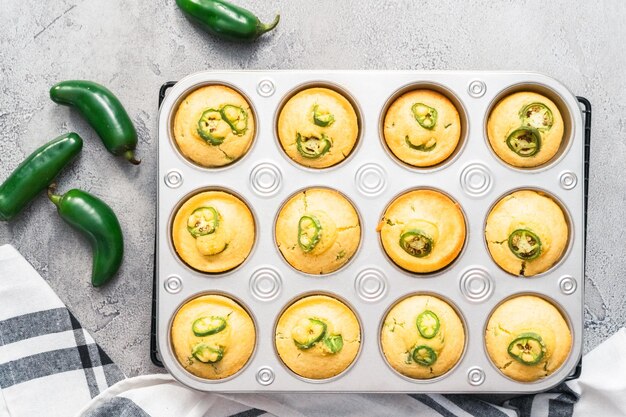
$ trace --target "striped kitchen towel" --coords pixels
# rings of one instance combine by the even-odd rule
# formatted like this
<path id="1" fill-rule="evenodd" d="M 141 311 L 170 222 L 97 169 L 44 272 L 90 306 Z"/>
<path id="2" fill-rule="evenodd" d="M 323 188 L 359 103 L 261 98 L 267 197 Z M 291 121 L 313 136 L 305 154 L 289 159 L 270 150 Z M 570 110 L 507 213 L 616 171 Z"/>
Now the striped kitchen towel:
<path id="1" fill-rule="evenodd" d="M 626 416 L 626 329 L 623 329 L 585 357 L 581 379 L 561 385 L 547 393 L 509 398 L 500 396 L 400 394 L 385 395 L 381 394 L 211 394 L 194 391 L 183 386 L 168 375 L 149 375 L 125 379 L 119 369 L 98 346 L 44 281 L 12 246 L 0 246 L 0 417 L 58 417 L 254 417 L 391 416 L 500 417 L 513 416 L 517 417 Z"/>

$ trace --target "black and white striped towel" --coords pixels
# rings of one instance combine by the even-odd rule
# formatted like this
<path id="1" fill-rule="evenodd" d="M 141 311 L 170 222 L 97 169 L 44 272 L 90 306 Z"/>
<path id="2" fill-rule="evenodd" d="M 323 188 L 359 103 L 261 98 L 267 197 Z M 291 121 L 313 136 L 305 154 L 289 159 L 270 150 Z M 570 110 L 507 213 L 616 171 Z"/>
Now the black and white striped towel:
<path id="1" fill-rule="evenodd" d="M 546 393 L 510 398 L 496 396 L 399 394 L 358 395 L 334 394 L 315 395 L 295 394 L 207 394 L 187 389 L 167 375 L 150 375 L 125 379 L 119 369 L 99 347 L 44 281 L 12 246 L 0 246 L 0 417 L 218 417 L 244 417 L 269 416 L 292 417 L 353 416 L 383 416 L 508 417 L 626 416 L 626 328 L 620 331 L 585 357 L 582 377 Z"/>

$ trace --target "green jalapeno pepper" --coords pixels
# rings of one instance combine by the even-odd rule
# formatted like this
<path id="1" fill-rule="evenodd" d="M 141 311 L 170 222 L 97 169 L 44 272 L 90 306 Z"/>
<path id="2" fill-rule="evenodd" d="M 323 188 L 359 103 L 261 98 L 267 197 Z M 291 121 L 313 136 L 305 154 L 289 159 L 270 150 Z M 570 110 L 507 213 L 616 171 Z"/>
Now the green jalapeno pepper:
<path id="1" fill-rule="evenodd" d="M 308 214 L 301 217 L 298 224 L 298 243 L 301 249 L 306 253 L 312 251 L 319 242 L 321 238 L 322 228 L 320 221 L 318 220 L 316 216 Z"/>
<path id="2" fill-rule="evenodd" d="M 411 109 L 414 116 L 419 125 L 428 130 L 432 130 L 436 125 L 438 117 L 438 113 L 436 109 L 427 105 L 423 103 L 415 103 Z"/>
<path id="3" fill-rule="evenodd" d="M 427 142 L 416 145 L 411 142 L 408 135 L 406 136 L 405 137 L 405 141 L 409 148 L 420 151 L 424 152 L 428 152 L 434 150 L 437 144 L 436 138 L 432 137 Z"/>
<path id="4" fill-rule="evenodd" d="M 249 11 L 223 0 L 176 0 L 178 7 L 189 17 L 201 25 L 204 30 L 217 36 L 231 40 L 240 41 L 253 41 L 263 34 L 275 28 L 279 22 L 280 16 L 276 15 L 274 21 L 268 24 L 261 23 L 257 17 Z"/>
<path id="5" fill-rule="evenodd" d="M 223 119 L 223 115 L 220 110 L 212 109 L 207 109 L 202 114 L 198 122 L 197 131 L 201 138 L 205 140 L 208 144 L 216 146 L 222 144 L 226 136 L 222 136 L 217 133 L 218 125 Z"/>
<path id="6" fill-rule="evenodd" d="M 37 149 L 20 164 L 0 186 L 0 221 L 9 221 L 23 209 L 42 191 L 48 187 L 64 167 L 78 155 L 82 148 L 83 142 L 79 135 L 75 133 L 68 133 L 56 138 Z"/>
<path id="7" fill-rule="evenodd" d="M 549 131 L 554 122 L 553 112 L 546 106 L 542 103 L 535 102 L 527 105 L 522 108 L 519 113 L 522 125 L 534 128 L 540 131 Z"/>
<path id="8" fill-rule="evenodd" d="M 200 337 L 212 335 L 220 332 L 225 329 L 226 325 L 226 321 L 223 317 L 217 316 L 206 316 L 197 319 L 193 322 L 192 326 L 192 330 L 195 335 Z"/>
<path id="9" fill-rule="evenodd" d="M 419 345 L 414 348 L 411 355 L 413 360 L 418 364 L 424 366 L 429 366 L 435 363 L 437 359 L 437 354 L 433 349 L 428 346 L 424 345 Z"/>
<path id="10" fill-rule="evenodd" d="M 319 109 L 319 105 L 315 104 L 313 108 L 313 123 L 318 126 L 323 127 L 327 127 L 331 125 L 335 120 L 334 115 L 327 111 L 323 111 Z"/>
<path id="11" fill-rule="evenodd" d="M 69 191 L 63 195 L 55 195 L 54 192 L 56 188 L 54 184 L 48 188 L 48 197 L 57 207 L 58 212 L 63 220 L 83 233 L 90 241 L 93 251 L 92 274 L 91 281 L 93 286 L 97 287 L 106 283 L 115 275 L 122 263 L 124 246 L 122 231 L 118 220 L 112 209 L 100 199 L 88 193 L 75 189 Z"/>
<path id="12" fill-rule="evenodd" d="M 417 229 L 413 229 L 406 232 L 401 235 L 399 240 L 399 244 L 403 250 L 412 256 L 419 258 L 425 257 L 431 253 L 434 245 L 432 239 L 423 232 Z"/>
<path id="13" fill-rule="evenodd" d="M 506 143 L 509 148 L 518 155 L 522 157 L 530 157 L 538 153 L 541 147 L 541 137 L 538 130 L 533 127 L 523 126 L 510 133 L 506 140 Z"/>
<path id="14" fill-rule="evenodd" d="M 300 349 L 307 350 L 314 346 L 314 345 L 325 338 L 326 334 L 327 326 L 325 322 L 316 318 L 301 319 L 293 330 L 292 328 L 292 338 L 296 346 Z"/>
<path id="15" fill-rule="evenodd" d="M 222 117 L 228 124 L 231 128 L 234 134 L 241 136 L 246 132 L 248 123 L 248 112 L 242 108 L 243 107 L 227 104 L 222 107 L 221 112 Z"/>
<path id="16" fill-rule="evenodd" d="M 542 247 L 539 237 L 531 231 L 526 229 L 518 229 L 511 233 L 508 239 L 508 246 L 512 253 L 517 257 L 523 260 L 533 260 L 540 256 Z"/>
<path id="17" fill-rule="evenodd" d="M 223 359 L 224 351 L 221 347 L 212 347 L 205 343 L 198 343 L 192 350 L 192 354 L 194 358 L 203 363 L 216 363 Z"/>
<path id="18" fill-rule="evenodd" d="M 332 142 L 328 136 L 322 133 L 320 137 L 313 136 L 305 137 L 298 133 L 297 132 L 296 141 L 297 149 L 301 156 L 310 159 L 316 159 L 322 156 L 328 152 L 332 146 Z"/>
<path id="19" fill-rule="evenodd" d="M 426 310 L 419 314 L 416 320 L 416 325 L 418 330 L 422 337 L 428 339 L 432 339 L 438 333 L 440 326 L 440 322 L 438 316 L 433 312 L 429 310 Z"/>
<path id="20" fill-rule="evenodd" d="M 324 341 L 325 346 L 326 346 L 332 354 L 337 353 L 341 351 L 343 347 L 343 339 L 341 335 L 337 334 L 338 335 L 331 335 L 325 338 Z"/>
<path id="21" fill-rule="evenodd" d="M 138 139 L 136 130 L 130 117 L 117 97 L 105 87 L 94 82 L 79 80 L 69 80 L 55 84 L 50 90 L 50 98 L 56 103 L 76 108 L 98 135 L 109 152 L 117 156 L 123 155 L 129 161 L 134 164 L 139 164 L 140 160 L 136 159 L 134 154 Z"/>
<path id="22" fill-rule="evenodd" d="M 546 347 L 540 335 L 533 333 L 524 333 L 515 338 L 509 345 L 507 350 L 510 356 L 519 362 L 525 365 L 534 365 L 540 362 L 544 356 L 546 349 Z"/>
<path id="23" fill-rule="evenodd" d="M 219 213 L 214 207 L 199 207 L 192 212 L 188 219 L 187 226 L 188 231 L 194 238 L 214 233 L 219 226 Z"/>

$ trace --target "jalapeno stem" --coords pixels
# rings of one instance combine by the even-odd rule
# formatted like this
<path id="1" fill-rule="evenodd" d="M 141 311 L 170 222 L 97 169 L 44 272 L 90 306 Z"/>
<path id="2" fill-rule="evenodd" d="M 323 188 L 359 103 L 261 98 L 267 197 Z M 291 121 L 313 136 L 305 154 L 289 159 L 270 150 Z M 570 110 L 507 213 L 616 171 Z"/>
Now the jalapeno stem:
<path id="1" fill-rule="evenodd" d="M 431 253 L 434 245 L 433 240 L 423 232 L 420 230 L 414 229 L 406 232 L 401 235 L 399 240 L 399 244 L 403 250 L 412 256 L 420 258 L 427 256 Z"/>

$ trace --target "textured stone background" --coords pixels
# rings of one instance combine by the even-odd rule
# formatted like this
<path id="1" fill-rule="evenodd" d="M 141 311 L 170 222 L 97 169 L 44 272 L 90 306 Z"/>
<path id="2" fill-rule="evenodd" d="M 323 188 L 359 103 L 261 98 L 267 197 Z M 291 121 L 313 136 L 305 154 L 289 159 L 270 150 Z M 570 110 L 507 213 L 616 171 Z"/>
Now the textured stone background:
<path id="1" fill-rule="evenodd" d="M 513 0 L 507 1 L 369 1 L 363 0 L 321 1 L 288 0 L 270 1 L 239 0 L 267 21 L 279 10 L 283 18 L 276 32 L 253 45 L 241 45 L 215 40 L 184 19 L 172 0 L 70 0 L 43 2 L 31 0 L 0 0 L 0 179 L 4 179 L 22 159 L 47 140 L 71 129 L 80 133 L 86 141 L 81 157 L 59 178 L 61 190 L 79 187 L 103 197 L 114 209 L 125 227 L 126 257 L 119 279 L 96 291 L 89 284 L 91 256 L 87 242 L 61 221 L 43 195 L 13 222 L 0 224 L 0 243 L 14 244 L 58 293 L 61 298 L 129 376 L 156 371 L 149 361 L 149 325 L 156 188 L 156 154 L 157 90 L 162 83 L 205 69 L 312 69 L 529 70 L 542 72 L 557 78 L 577 94 L 587 96 L 594 106 L 587 255 L 585 352 L 626 324 L 625 232 L 626 166 L 626 86 L 622 72 L 626 65 L 626 2 Z M 140 135 L 139 154 L 143 161 L 139 169 L 107 154 L 93 131 L 73 111 L 50 102 L 47 91 L 54 82 L 75 77 L 104 83 L 117 93 L 134 119 Z"/>

